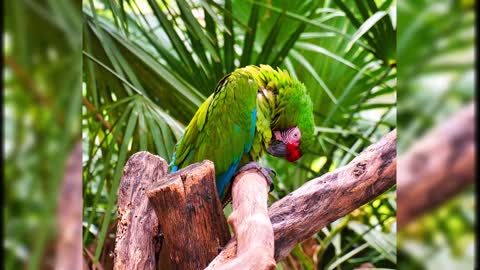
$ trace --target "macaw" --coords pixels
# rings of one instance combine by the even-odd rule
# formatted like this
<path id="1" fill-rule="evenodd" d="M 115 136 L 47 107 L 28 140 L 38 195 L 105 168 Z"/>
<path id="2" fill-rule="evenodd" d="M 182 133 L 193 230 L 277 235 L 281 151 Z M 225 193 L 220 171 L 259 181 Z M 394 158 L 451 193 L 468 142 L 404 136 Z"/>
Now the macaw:
<path id="1" fill-rule="evenodd" d="M 208 159 L 214 163 L 216 175 L 216 187 L 220 199 L 224 204 L 228 202 L 231 181 L 236 173 L 254 167 L 262 171 L 269 185 L 273 187 L 270 176 L 273 170 L 261 167 L 257 162 L 266 152 L 276 157 L 281 157 L 291 162 L 298 160 L 314 140 L 314 123 L 312 103 L 303 84 L 281 69 L 276 70 L 267 65 L 242 67 L 225 76 L 219 81 L 213 94 L 208 97 L 196 112 L 176 146 L 170 166 L 172 173 L 188 165 Z"/>

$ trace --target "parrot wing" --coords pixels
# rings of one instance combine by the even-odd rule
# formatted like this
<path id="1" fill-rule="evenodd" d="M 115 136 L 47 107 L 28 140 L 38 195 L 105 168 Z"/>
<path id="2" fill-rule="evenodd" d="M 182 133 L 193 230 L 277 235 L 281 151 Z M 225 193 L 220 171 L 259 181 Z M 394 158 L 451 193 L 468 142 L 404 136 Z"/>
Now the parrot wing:
<path id="1" fill-rule="evenodd" d="M 215 91 L 199 108 L 176 147 L 173 164 L 172 171 L 206 159 L 213 161 L 215 165 L 217 190 L 220 197 L 222 199 L 232 177 L 237 170 L 242 156 L 250 151 L 254 139 L 256 122 L 256 98 L 258 87 L 254 79 L 246 73 L 240 72 L 233 72 L 222 79 L 218 84 Z"/>

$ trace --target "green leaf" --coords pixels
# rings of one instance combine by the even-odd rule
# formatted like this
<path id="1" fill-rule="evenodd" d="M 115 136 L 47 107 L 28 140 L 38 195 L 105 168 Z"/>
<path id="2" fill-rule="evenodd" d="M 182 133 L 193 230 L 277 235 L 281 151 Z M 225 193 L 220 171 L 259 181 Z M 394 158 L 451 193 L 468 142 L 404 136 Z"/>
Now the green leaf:
<path id="1" fill-rule="evenodd" d="M 281 13 L 277 18 L 263 44 L 262 49 L 259 55 L 256 60 L 256 64 L 258 65 L 269 62 L 268 61 L 268 59 L 271 54 L 273 49 L 276 42 L 277 37 L 282 29 L 282 25 L 285 19 L 285 14 Z"/>
<path id="2" fill-rule="evenodd" d="M 358 29 L 354 34 L 349 42 L 347 46 L 347 50 L 350 50 L 354 43 L 359 39 L 373 27 L 374 27 L 377 22 L 385 16 L 389 14 L 388 13 L 384 11 L 378 11 L 365 21 Z"/>
<path id="3" fill-rule="evenodd" d="M 249 21 L 248 24 L 248 28 L 245 33 L 245 38 L 244 45 L 241 58 L 240 63 L 241 66 L 245 66 L 249 64 L 252 58 L 254 42 L 256 33 L 259 14 L 259 8 L 256 4 L 252 4 Z"/>
<path id="4" fill-rule="evenodd" d="M 228 73 L 234 70 L 234 62 L 235 54 L 234 49 L 235 37 L 233 27 L 233 21 L 232 16 L 227 15 L 232 13 L 232 0 L 225 0 L 224 23 L 229 32 L 225 31 L 223 36 L 224 40 L 224 53 L 225 69 L 227 73 Z"/>
<path id="5" fill-rule="evenodd" d="M 177 4 L 185 18 L 185 21 L 189 27 L 187 27 L 187 30 L 191 30 L 191 33 L 197 38 L 198 38 L 210 54 L 216 64 L 219 64 L 221 60 L 219 55 L 217 51 L 214 47 L 211 40 L 209 38 L 204 32 L 201 27 L 197 20 L 191 12 L 191 8 L 188 5 L 185 0 L 177 0 Z"/>
<path id="6" fill-rule="evenodd" d="M 342 263 L 346 261 L 357 254 L 362 251 L 368 247 L 368 244 L 366 243 L 363 244 L 354 249 L 337 259 L 326 268 L 328 270 L 332 270 L 334 269 Z"/>
<path id="7" fill-rule="evenodd" d="M 347 226 L 354 231 L 364 239 L 368 244 L 374 248 L 387 259 L 396 264 L 397 259 L 396 248 L 396 237 L 394 233 L 387 234 L 375 229 L 370 229 L 370 227 L 361 223 L 355 221 L 351 221 Z"/>

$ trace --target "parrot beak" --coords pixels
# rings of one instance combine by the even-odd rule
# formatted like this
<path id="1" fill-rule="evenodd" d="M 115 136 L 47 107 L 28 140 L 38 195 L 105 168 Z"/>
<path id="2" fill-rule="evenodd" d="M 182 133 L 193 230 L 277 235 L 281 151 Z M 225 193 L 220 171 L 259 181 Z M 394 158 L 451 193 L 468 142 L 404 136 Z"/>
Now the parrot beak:
<path id="1" fill-rule="evenodd" d="M 266 151 L 271 155 L 277 157 L 286 157 L 288 151 L 286 146 L 283 142 L 275 140 L 273 140 Z"/>

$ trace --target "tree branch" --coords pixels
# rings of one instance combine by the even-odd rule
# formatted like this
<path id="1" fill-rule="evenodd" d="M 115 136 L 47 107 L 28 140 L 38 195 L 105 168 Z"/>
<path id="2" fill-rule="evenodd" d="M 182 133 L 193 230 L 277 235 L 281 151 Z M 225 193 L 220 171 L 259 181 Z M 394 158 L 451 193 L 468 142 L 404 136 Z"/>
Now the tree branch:
<path id="1" fill-rule="evenodd" d="M 56 245 L 56 250 L 55 269 L 62 270 L 70 269 L 75 270 L 85 269 L 87 263 L 83 260 L 81 251 L 82 247 L 82 204 L 80 203 L 82 200 L 82 143 L 78 140 L 70 154 L 66 166 L 58 203 L 57 216 L 58 239 Z"/>
<path id="2" fill-rule="evenodd" d="M 472 103 L 462 110 L 455 114 L 451 118 L 416 142 L 408 151 L 399 158 L 398 171 L 398 187 L 397 191 L 399 208 L 397 213 L 399 229 L 403 227 L 418 216 L 444 202 L 474 182 L 475 155 L 474 132 L 475 127 L 474 104 Z"/>
<path id="3" fill-rule="evenodd" d="M 396 130 L 393 130 L 379 141 L 367 148 L 347 165 L 334 171 L 309 181 L 301 187 L 273 204 L 269 209 L 268 213 L 273 227 L 275 239 L 275 261 L 280 261 L 285 258 L 296 244 L 306 239 L 330 223 L 356 209 L 384 192 L 395 184 L 396 178 Z M 227 263 L 233 259 L 237 253 L 237 240 L 234 238 L 229 242 L 221 253 L 211 262 L 209 266 Z"/>
<path id="4" fill-rule="evenodd" d="M 268 216 L 267 201 L 269 187 L 263 176 L 259 174 L 253 169 L 241 173 L 235 177 L 232 188 L 232 206 L 233 210 L 228 219 L 234 231 L 238 244 L 236 255 L 234 259 L 227 261 L 217 261 L 209 265 L 207 269 L 212 270 L 250 270 L 271 270 L 276 269 L 274 257 L 274 235 L 272 225 Z"/>

